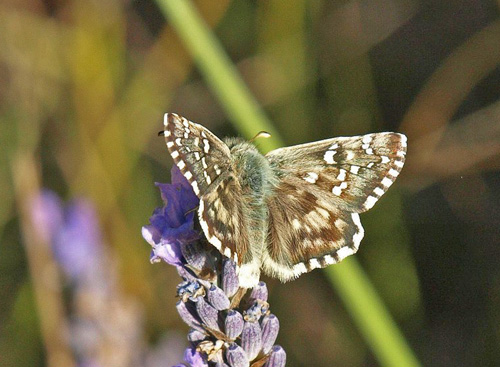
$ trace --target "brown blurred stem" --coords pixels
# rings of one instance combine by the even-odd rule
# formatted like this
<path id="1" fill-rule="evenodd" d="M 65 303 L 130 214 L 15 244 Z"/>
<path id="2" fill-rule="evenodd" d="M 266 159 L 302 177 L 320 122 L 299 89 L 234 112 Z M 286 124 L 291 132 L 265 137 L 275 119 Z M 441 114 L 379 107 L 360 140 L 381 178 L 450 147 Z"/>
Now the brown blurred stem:
<path id="1" fill-rule="evenodd" d="M 67 338 L 69 334 L 62 299 L 61 282 L 57 267 L 52 257 L 50 246 L 35 232 L 30 213 L 30 207 L 40 188 L 36 164 L 30 153 L 19 153 L 13 161 L 11 167 L 22 235 L 32 283 L 36 301 L 42 336 L 46 351 L 48 367 L 76 367 Z"/>

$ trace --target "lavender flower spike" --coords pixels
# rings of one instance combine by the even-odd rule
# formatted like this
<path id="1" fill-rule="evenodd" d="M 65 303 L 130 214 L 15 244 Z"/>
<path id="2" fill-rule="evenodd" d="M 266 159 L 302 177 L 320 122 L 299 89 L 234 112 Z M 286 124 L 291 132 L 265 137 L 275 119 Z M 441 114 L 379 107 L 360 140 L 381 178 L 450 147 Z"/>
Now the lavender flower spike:
<path id="1" fill-rule="evenodd" d="M 286 363 L 286 354 L 282 347 L 278 345 L 277 345 L 273 347 L 273 348 L 269 358 L 264 367 L 285 367 Z"/>
<path id="2" fill-rule="evenodd" d="M 283 367 L 286 356 L 282 348 L 272 350 L 279 328 L 276 316 L 270 314 L 267 287 L 264 282 L 260 282 L 249 295 L 239 285 L 236 262 L 222 256 L 205 238 L 195 215 L 199 202 L 191 187 L 175 166 L 172 170 L 172 184 L 157 184 L 165 202 L 165 207 L 155 209 L 148 225 L 143 227 L 142 231 L 144 239 L 153 247 L 152 262 L 162 261 L 175 266 L 182 279 L 177 288 L 178 301 L 176 307 L 183 321 L 191 327 L 188 337 L 191 347 L 186 350 L 184 357 L 186 363 L 193 367 L 248 367 L 273 362 L 268 367 Z"/>

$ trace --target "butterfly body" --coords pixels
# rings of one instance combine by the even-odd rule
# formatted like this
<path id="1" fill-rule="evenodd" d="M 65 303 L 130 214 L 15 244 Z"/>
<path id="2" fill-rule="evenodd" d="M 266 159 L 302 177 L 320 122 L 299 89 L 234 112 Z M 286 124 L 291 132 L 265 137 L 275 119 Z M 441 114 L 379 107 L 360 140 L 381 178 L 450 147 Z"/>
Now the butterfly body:
<path id="1" fill-rule="evenodd" d="M 230 164 L 228 168 L 232 173 L 234 180 L 238 180 L 241 190 L 240 202 L 241 212 L 240 223 L 234 224 L 247 228 L 249 246 L 246 252 L 242 254 L 241 261 L 240 277 L 243 283 L 254 284 L 259 277 L 262 255 L 265 251 L 268 234 L 268 214 L 267 200 L 274 190 L 273 183 L 277 183 L 277 178 L 268 161 L 257 149 L 254 145 L 242 139 L 236 138 L 228 138 L 223 140 L 230 150 Z"/>
<path id="2" fill-rule="evenodd" d="M 364 233 L 358 214 L 370 209 L 394 181 L 403 167 L 406 150 L 406 136 L 395 133 L 377 133 L 354 137 L 341 137 L 274 150 L 263 156 L 252 143 L 236 138 L 221 140 L 204 127 L 175 114 L 166 114 L 164 134 L 169 151 L 178 167 L 191 184 L 200 201 L 198 215 L 201 226 L 208 241 L 226 256 L 234 259 L 239 265 L 240 285 L 249 288 L 258 282 L 261 270 L 267 274 L 285 281 L 296 278 L 303 273 L 338 262 L 357 251 Z"/>

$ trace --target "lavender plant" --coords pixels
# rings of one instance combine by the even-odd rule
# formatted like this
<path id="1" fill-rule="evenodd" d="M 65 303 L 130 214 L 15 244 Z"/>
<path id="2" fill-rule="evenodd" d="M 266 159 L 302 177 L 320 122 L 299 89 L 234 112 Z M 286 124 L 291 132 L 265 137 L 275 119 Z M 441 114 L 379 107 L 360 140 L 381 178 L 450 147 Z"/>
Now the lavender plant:
<path id="1" fill-rule="evenodd" d="M 70 314 L 68 338 L 78 366 L 101 366 L 114 367 L 141 366 L 146 347 L 144 339 L 142 314 L 138 303 L 133 299 L 124 295 L 119 288 L 118 274 L 113 256 L 105 246 L 94 207 L 89 201 L 82 199 L 76 200 L 66 206 L 55 193 L 44 189 L 31 204 L 32 221 L 36 231 L 43 241 L 51 245 L 55 259 L 62 269 L 67 281 L 68 309 Z"/>
<path id="2" fill-rule="evenodd" d="M 190 328 L 188 339 L 191 345 L 185 350 L 184 358 L 188 365 L 195 367 L 209 366 L 224 367 L 284 367 L 286 362 L 286 352 L 278 345 L 274 345 L 279 329 L 279 320 L 269 310 L 267 285 L 262 281 L 248 293 L 245 288 L 240 288 L 237 273 L 237 266 L 232 260 L 225 258 L 208 243 L 196 220 L 196 212 L 199 202 L 190 185 L 175 165 L 171 172 L 172 184 L 158 184 L 165 206 L 155 209 L 149 224 L 141 229 L 143 237 L 152 246 L 151 263 L 163 261 L 175 267 L 183 280 L 177 287 L 178 300 L 176 307 L 181 318 Z M 174 367 L 185 366 L 181 364 Z"/>

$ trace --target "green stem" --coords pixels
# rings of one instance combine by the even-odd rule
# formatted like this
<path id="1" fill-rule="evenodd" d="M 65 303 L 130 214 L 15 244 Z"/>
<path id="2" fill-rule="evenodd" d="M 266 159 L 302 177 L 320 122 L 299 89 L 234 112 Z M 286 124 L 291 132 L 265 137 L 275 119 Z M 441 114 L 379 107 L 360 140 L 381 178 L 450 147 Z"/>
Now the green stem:
<path id="1" fill-rule="evenodd" d="M 217 95 L 222 105 L 240 132 L 247 137 L 252 137 L 257 132 L 263 130 L 271 133 L 274 138 L 261 141 L 263 150 L 275 149 L 283 145 L 282 140 L 251 94 L 217 39 L 201 18 L 195 8 L 189 0 L 157 0 L 158 4 L 192 55 L 204 78 Z M 420 366 L 403 336 L 359 264 L 354 257 L 327 269 L 328 278 L 338 291 L 357 326 L 378 359 L 381 365 L 393 367 L 416 367 Z"/>
<path id="2" fill-rule="evenodd" d="M 266 131 L 272 135 L 273 144 L 270 139 L 259 139 L 259 146 L 264 150 L 270 150 L 277 145 L 282 147 L 283 143 L 278 132 L 269 121 L 241 78 L 238 72 L 213 33 L 201 18 L 191 1 L 183 0 L 157 0 L 157 3 L 178 33 L 184 44 L 192 56 L 205 79 L 219 99 L 223 107 L 240 132 L 245 136 L 251 138 L 259 131 Z"/>
<path id="3" fill-rule="evenodd" d="M 401 367 L 416 367 L 421 366 L 399 329 L 360 264 L 353 256 L 338 264 L 325 269 L 327 276 L 336 289 L 363 336 L 382 366 Z"/>

